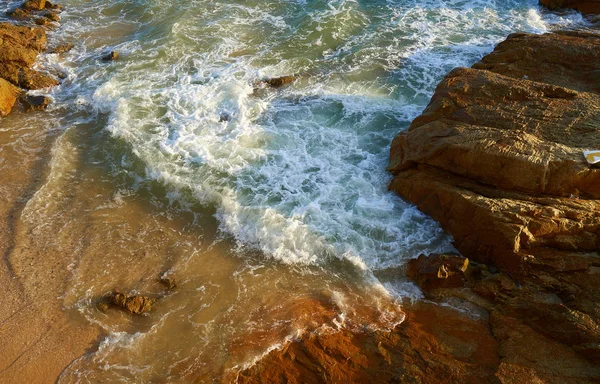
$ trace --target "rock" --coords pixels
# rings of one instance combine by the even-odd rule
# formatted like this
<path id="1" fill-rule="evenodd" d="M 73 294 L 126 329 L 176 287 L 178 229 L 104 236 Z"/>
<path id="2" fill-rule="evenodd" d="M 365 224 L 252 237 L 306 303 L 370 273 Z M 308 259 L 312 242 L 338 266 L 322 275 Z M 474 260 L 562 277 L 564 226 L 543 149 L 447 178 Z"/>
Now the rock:
<path id="1" fill-rule="evenodd" d="M 491 301 L 486 306 L 537 334 L 536 338 L 551 340 L 559 351 L 569 347 L 585 358 L 600 361 L 597 347 L 600 340 L 600 275 L 593 272 L 600 260 L 600 169 L 588 166 L 583 156 L 583 150 L 600 148 L 600 35 L 580 32 L 563 32 L 542 35 L 512 34 L 472 68 L 456 68 L 440 84 L 423 114 L 413 121 L 409 129 L 396 137 L 392 143 L 389 169 L 394 176 L 390 188 L 441 223 L 442 227 L 451 234 L 460 253 L 473 261 L 486 264 L 495 272 L 485 272 L 467 284 L 481 299 Z"/>
<path id="2" fill-rule="evenodd" d="M 600 0 L 539 0 L 540 4 L 552 10 L 564 9 L 565 8 L 575 9 L 579 11 L 584 14 L 600 14 Z"/>
<path id="3" fill-rule="evenodd" d="M 41 17 L 40 17 L 35 19 L 35 24 L 41 26 L 47 26 L 51 24 L 51 20 L 47 19 L 49 18 Z"/>
<path id="4" fill-rule="evenodd" d="M 34 90 L 48 88 L 58 85 L 59 83 L 57 80 L 50 76 L 40 72 L 33 70 L 28 69 L 24 69 L 21 73 L 19 79 L 19 86 L 26 89 L 30 90 Z"/>
<path id="5" fill-rule="evenodd" d="M 49 97 L 40 95 L 41 96 L 33 95 L 28 95 L 23 98 L 23 102 L 25 111 L 40 111 L 46 109 L 49 104 L 50 104 L 51 100 Z"/>
<path id="6" fill-rule="evenodd" d="M 130 295 L 126 294 L 116 291 L 110 296 L 111 302 L 114 306 L 118 307 L 127 311 L 133 314 L 142 314 L 151 310 L 152 306 L 156 301 L 156 299 L 144 296 L 136 295 Z"/>
<path id="7" fill-rule="evenodd" d="M 27 0 L 19 7 L 22 9 L 27 11 L 38 10 L 42 10 L 45 8 L 46 4 L 46 0 Z"/>
<path id="8" fill-rule="evenodd" d="M 106 300 L 101 300 L 96 303 L 96 307 L 99 311 L 103 312 L 107 312 L 109 308 L 109 302 L 108 304 Z"/>
<path id="9" fill-rule="evenodd" d="M 46 12 L 41 16 L 53 22 L 58 22 L 60 21 L 60 17 L 56 13 L 52 12 Z"/>
<path id="10" fill-rule="evenodd" d="M 60 12 L 62 10 L 62 6 L 60 4 L 56 4 L 49 2 L 51 1 L 46 1 L 45 4 L 44 8 L 47 9 L 56 11 Z"/>
<path id="11" fill-rule="evenodd" d="M 60 54 L 61 53 L 65 53 L 71 50 L 74 46 L 72 43 L 64 43 L 56 46 L 52 49 L 50 53 Z"/>
<path id="12" fill-rule="evenodd" d="M 13 107 L 17 99 L 19 92 L 18 88 L 17 88 L 8 82 L 3 79 L 0 79 L 0 117 L 4 117 L 9 114 Z"/>
<path id="13" fill-rule="evenodd" d="M 0 77 L 18 86 L 20 73 L 24 70 L 32 67 L 40 51 L 45 47 L 46 41 L 46 35 L 43 28 L 18 26 L 8 23 L 0 23 L 0 41 L 3 43 L 0 47 Z"/>
<path id="14" fill-rule="evenodd" d="M 104 56 L 102 58 L 103 61 L 113 61 L 118 59 L 120 55 L 119 54 L 119 53 L 115 51 L 111 51 L 111 52 Z"/>
<path id="15" fill-rule="evenodd" d="M 296 78 L 293 76 L 287 75 L 289 76 L 285 76 L 274 78 L 265 79 L 261 81 L 262 83 L 274 88 L 279 88 L 290 84 L 294 82 Z"/>
<path id="16" fill-rule="evenodd" d="M 160 277 L 159 282 L 167 288 L 167 289 L 172 290 L 177 287 L 177 284 L 175 279 L 171 277 L 166 276 L 162 275 L 164 276 Z"/>
<path id="17" fill-rule="evenodd" d="M 427 291 L 439 288 L 445 288 L 462 287 L 465 283 L 467 279 L 466 272 L 469 265 L 469 260 L 459 255 L 447 254 L 449 255 L 439 254 L 435 254 L 429 256 L 421 255 L 416 259 L 410 260 L 407 266 L 407 276 L 417 283 L 423 290 Z"/>
<path id="18" fill-rule="evenodd" d="M 31 17 L 31 13 L 20 8 L 16 8 L 7 12 L 7 16 L 8 16 L 13 19 L 22 20 L 27 19 Z"/>
<path id="19" fill-rule="evenodd" d="M 227 122 L 231 121 L 231 115 L 229 113 L 225 112 L 224 112 L 220 114 L 219 118 L 219 122 Z"/>
<path id="20" fill-rule="evenodd" d="M 476 321 L 456 311 L 431 304 L 422 303 L 407 309 L 407 319 L 390 332 L 382 331 L 352 332 L 346 329 L 335 332 L 308 332 L 299 338 L 287 344 L 281 349 L 275 349 L 251 366 L 235 373 L 235 382 L 242 383 L 366 383 L 370 382 L 385 383 L 473 383 L 494 382 L 494 374 L 499 361 L 498 344 L 485 322 Z M 222 382 L 230 382 L 226 376 Z"/>

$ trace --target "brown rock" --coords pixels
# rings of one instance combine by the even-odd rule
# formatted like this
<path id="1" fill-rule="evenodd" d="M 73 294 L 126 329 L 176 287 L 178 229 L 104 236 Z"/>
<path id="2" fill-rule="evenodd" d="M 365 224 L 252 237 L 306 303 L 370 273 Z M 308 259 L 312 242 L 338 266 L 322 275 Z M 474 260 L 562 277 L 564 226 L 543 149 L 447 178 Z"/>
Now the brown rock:
<path id="1" fill-rule="evenodd" d="M 35 24 L 41 26 L 47 26 L 51 24 L 51 20 L 47 19 L 49 18 L 41 17 L 40 17 L 35 19 Z"/>
<path id="2" fill-rule="evenodd" d="M 51 51 L 51 53 L 55 53 L 57 54 L 64 53 L 70 51 L 73 47 L 74 45 L 71 43 L 65 43 L 55 46 Z"/>
<path id="3" fill-rule="evenodd" d="M 111 51 L 111 52 L 104 56 L 102 58 L 103 61 L 113 61 L 118 59 L 120 55 L 119 54 L 119 53 L 115 51 Z"/>
<path id="4" fill-rule="evenodd" d="M 459 255 L 447 254 L 449 255 L 439 254 L 435 254 L 429 256 L 421 255 L 416 259 L 410 260 L 407 266 L 407 276 L 417 283 L 421 289 L 428 291 L 433 289 L 444 288 L 462 287 L 466 281 L 466 272 L 469 265 L 469 260 Z"/>
<path id="5" fill-rule="evenodd" d="M 46 4 L 46 0 L 27 0 L 19 7 L 27 11 L 38 10 L 42 10 L 44 9 Z"/>
<path id="6" fill-rule="evenodd" d="M 454 238 L 456 248 L 469 259 L 498 268 L 501 273 L 483 275 L 469 285 L 501 313 L 562 345 L 566 345 L 589 359 L 600 359 L 597 349 L 600 335 L 600 276 L 593 272 L 600 259 L 600 169 L 588 165 L 582 154 L 585 149 L 600 148 L 600 36 L 586 33 L 564 32 L 542 35 L 513 34 L 471 69 L 460 68 L 451 72 L 438 87 L 428 107 L 392 144 L 389 170 L 395 175 L 390 188 L 436 219 Z"/>
<path id="7" fill-rule="evenodd" d="M 10 18 L 19 20 L 23 20 L 28 18 L 31 17 L 31 13 L 28 11 L 24 10 L 20 8 L 15 8 L 15 9 L 8 11 L 7 14 Z"/>
<path id="8" fill-rule="evenodd" d="M 45 12 L 42 16 L 47 19 L 53 22 L 59 22 L 60 20 L 60 18 L 57 13 L 53 12 Z"/>
<path id="9" fill-rule="evenodd" d="M 290 84 L 294 82 L 296 78 L 295 76 L 287 75 L 289 76 L 284 76 L 275 78 L 271 78 L 262 80 L 261 83 L 269 86 L 273 88 L 279 88 Z"/>
<path id="10" fill-rule="evenodd" d="M 354 332 L 343 330 L 336 332 L 309 332 L 297 340 L 286 345 L 280 350 L 274 350 L 251 367 L 234 374 L 237 383 L 370 383 L 473 383 L 498 382 L 493 376 L 499 363 L 498 344 L 485 321 L 475 320 L 459 312 L 435 305 L 422 303 L 408 309 L 407 319 L 392 331 Z M 225 376 L 222 382 L 229 382 L 233 378 Z"/>
<path id="11" fill-rule="evenodd" d="M 56 4 L 49 2 L 51 1 L 46 1 L 45 4 L 44 8 L 47 9 L 58 11 L 60 12 L 62 10 L 62 6 L 60 4 Z"/>
<path id="12" fill-rule="evenodd" d="M 8 82 L 0 78 L 0 117 L 4 117 L 9 114 L 13 107 L 17 99 L 19 93 L 18 89 Z"/>
<path id="13" fill-rule="evenodd" d="M 168 289 L 171 290 L 177 287 L 177 283 L 175 279 L 171 277 L 166 276 L 162 276 L 161 278 L 160 276 L 159 282 L 163 285 Z"/>
<path id="14" fill-rule="evenodd" d="M 142 314 L 151 310 L 152 306 L 156 301 L 156 299 L 144 296 L 136 295 L 130 295 L 126 294 L 116 291 L 111 296 L 111 301 L 113 305 L 125 310 L 133 314 Z"/>
<path id="15" fill-rule="evenodd" d="M 51 100 L 49 97 L 40 95 L 40 96 L 28 95 L 23 98 L 23 102 L 25 111 L 40 111 L 46 109 L 49 104 L 50 104 Z"/>
<path id="16" fill-rule="evenodd" d="M 50 76 L 40 72 L 33 70 L 28 69 L 24 69 L 21 73 L 19 80 L 19 85 L 23 88 L 30 90 L 42 89 L 52 87 L 58 85 L 59 83 L 57 80 Z"/>
<path id="17" fill-rule="evenodd" d="M 16 85 L 19 85 L 19 74 L 25 69 L 31 68 L 35 62 L 38 54 L 45 46 L 46 42 L 46 35 L 43 28 L 18 26 L 8 23 L 0 23 L 0 40 L 2 43 L 0 47 L 0 77 Z"/>
<path id="18" fill-rule="evenodd" d="M 531 255 L 548 248 L 564 251 L 594 251 L 600 248 L 600 212 L 597 199 L 600 195 L 600 169 L 589 167 L 582 155 L 584 149 L 600 147 L 600 97 L 596 91 L 600 86 L 595 80 L 584 82 L 582 74 L 593 71 L 593 63 L 600 63 L 600 37 L 585 35 L 577 36 L 551 34 L 542 36 L 513 35 L 474 68 L 486 67 L 490 69 L 459 69 L 452 71 L 440 85 L 423 115 L 415 120 L 408 131 L 395 138 L 391 151 L 390 169 L 396 176 L 390 187 L 439 221 L 452 234 L 461 253 L 481 262 L 491 262 L 515 274 L 532 262 Z M 526 48 L 530 42 L 536 46 L 536 52 L 549 61 L 572 62 L 549 73 L 536 70 L 547 67 L 542 63 L 533 66 L 534 58 L 525 56 L 515 64 L 508 64 L 510 55 L 526 55 Z M 566 49 L 553 48 L 557 42 L 563 43 L 575 44 L 570 60 Z M 571 83 L 575 90 L 547 84 L 555 80 L 561 83 Z M 514 67 L 523 67 L 529 70 L 528 75 Z M 580 68 L 576 64 L 580 57 L 585 59 Z"/>
<path id="19" fill-rule="evenodd" d="M 96 307 L 99 311 L 104 312 L 108 311 L 109 307 L 109 303 L 106 302 L 106 300 L 101 300 L 96 303 Z"/>
<path id="20" fill-rule="evenodd" d="M 567 8 L 575 9 L 585 14 L 600 14 L 600 0 L 539 0 L 540 4 L 552 10 L 562 9 Z"/>

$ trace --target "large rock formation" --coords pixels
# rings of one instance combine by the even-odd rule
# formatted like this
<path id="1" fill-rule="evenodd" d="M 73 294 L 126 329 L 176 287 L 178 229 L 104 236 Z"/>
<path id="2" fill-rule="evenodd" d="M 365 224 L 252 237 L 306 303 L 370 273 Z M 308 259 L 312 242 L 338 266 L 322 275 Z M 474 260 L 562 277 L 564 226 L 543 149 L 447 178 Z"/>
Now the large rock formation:
<path id="1" fill-rule="evenodd" d="M 0 79 L 4 79 L 0 84 L 0 117 L 6 116 L 10 111 L 15 103 L 14 95 L 16 94 L 15 89 L 3 84 L 4 80 L 18 87 L 30 90 L 52 87 L 59 83 L 56 79 L 46 74 L 32 69 L 39 53 L 46 47 L 46 34 L 44 28 L 25 25 L 18 25 L 6 22 L 0 22 Z M 37 24 L 41 19 L 49 22 L 58 21 L 58 16 L 56 12 L 60 11 L 60 7 L 44 0 L 27 0 L 18 7 L 7 13 L 11 18 L 22 21 L 34 19 Z"/>
<path id="2" fill-rule="evenodd" d="M 0 77 L 10 82 L 15 85 L 28 89 L 39 89 L 53 86 L 59 83 L 52 77 L 31 69 L 35 62 L 38 54 L 45 48 L 46 42 L 46 35 L 44 29 L 40 27 L 36 27 L 20 26 L 9 23 L 0 23 Z"/>
<path id="3" fill-rule="evenodd" d="M 600 0 L 540 0 L 540 4 L 552 10 L 567 8 L 575 9 L 585 14 L 600 14 Z"/>
<path id="4" fill-rule="evenodd" d="M 390 188 L 440 222 L 444 229 L 453 235 L 457 249 L 472 260 L 497 268 L 512 282 L 511 289 L 500 290 L 500 283 L 481 282 L 475 290 L 495 303 L 498 317 L 523 324 L 596 362 L 600 362 L 600 170 L 588 164 L 583 155 L 583 150 L 600 149 L 600 36 L 586 33 L 564 32 L 544 35 L 513 34 L 472 69 L 460 68 L 451 72 L 438 87 L 428 107 L 392 144 L 389 170 L 395 175 Z M 497 286 L 493 295 L 489 292 L 489 284 Z"/>

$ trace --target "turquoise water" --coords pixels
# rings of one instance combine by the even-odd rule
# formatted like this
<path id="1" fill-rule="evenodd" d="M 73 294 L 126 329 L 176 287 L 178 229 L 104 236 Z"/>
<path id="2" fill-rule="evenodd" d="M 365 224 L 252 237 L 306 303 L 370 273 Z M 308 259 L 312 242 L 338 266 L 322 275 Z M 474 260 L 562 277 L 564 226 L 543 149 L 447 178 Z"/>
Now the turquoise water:
<path id="1" fill-rule="evenodd" d="M 152 178 L 170 187 L 173 199 L 194 199 L 215 207 L 222 231 L 235 237 L 241 246 L 255 248 L 285 263 L 322 263 L 333 257 L 351 259 L 363 268 L 378 269 L 398 265 L 422 252 L 450 250 L 450 240 L 435 223 L 385 190 L 389 177 L 385 172 L 390 140 L 423 110 L 438 81 L 453 67 L 471 65 L 509 33 L 520 30 L 543 33 L 555 25 L 566 26 L 578 21 L 577 16 L 563 17 L 541 14 L 533 1 L 204 1 L 68 2 L 60 33 L 78 45 L 63 64 L 69 72 L 69 81 L 54 92 L 61 106 L 109 116 L 105 129 L 131 147 L 135 160 L 124 161 L 122 167 L 144 179 Z M 284 75 L 297 75 L 297 81 L 287 88 L 252 93 L 257 80 Z M 109 65 L 99 64 L 97 58 L 110 49 L 119 51 L 122 59 Z M 218 122 L 223 114 L 231 121 Z"/>
<path id="2" fill-rule="evenodd" d="M 89 321 L 100 325 L 110 334 L 94 352 L 65 371 L 62 382 L 149 381 L 167 377 L 169 382 L 217 380 L 226 362 L 231 369 L 248 365 L 261 353 L 294 337 L 299 329 L 279 326 L 289 320 L 274 316 L 253 320 L 247 312 L 261 306 L 286 309 L 274 296 L 297 298 L 294 292 L 323 289 L 339 311 L 332 324 L 339 328 L 354 314 L 347 303 L 366 302 L 364 291 L 370 286 L 390 302 L 378 308 L 380 318 L 390 314 L 389 326 L 403 319 L 396 309 L 388 310 L 406 296 L 419 297 L 414 287 L 402 281 L 377 281 L 375 274 L 398 267 L 419 254 L 453 250 L 450 237 L 431 219 L 386 190 L 390 177 L 385 171 L 391 139 L 421 113 L 441 78 L 455 66 L 471 66 L 511 32 L 522 31 L 541 33 L 582 23 L 581 17 L 571 12 L 560 16 L 541 12 L 536 0 L 318 1 L 87 1 L 65 0 L 61 23 L 50 42 L 72 41 L 76 47 L 66 55 L 44 55 L 41 66 L 66 75 L 63 84 L 53 89 L 51 113 L 59 113 L 66 133 L 92 125 L 99 131 L 90 138 L 96 157 L 100 153 L 126 196 L 138 194 L 154 199 L 152 190 L 140 191 L 150 182 L 162 186 L 161 204 L 183 210 L 198 204 L 214 211 L 221 237 L 232 240 L 238 260 L 252 260 L 240 267 L 222 268 L 217 255 L 188 270 L 190 296 L 165 304 L 142 328 L 123 330 L 85 306 L 90 302 L 74 300 Z M 231 355 L 232 344 L 260 322 L 262 328 L 277 331 L 254 346 L 251 353 Z M 229 279 L 242 288 L 235 294 L 216 300 L 225 289 L 223 283 L 194 281 L 194 275 L 212 269 L 206 280 L 226 270 L 220 281 Z M 276 90 L 258 86 L 261 79 L 294 74 L 294 83 Z M 90 299 L 93 284 L 81 277 L 71 295 Z M 111 50 L 120 52 L 120 59 L 109 64 L 98 59 Z M 341 295 L 338 288 L 349 275 L 356 280 Z M 186 370 L 172 370 L 181 361 Z M 211 313 L 195 316 L 206 307 Z M 193 264 L 193 252 L 184 266 Z M 60 139 L 54 156 L 62 150 Z M 261 280 L 254 278 L 262 267 Z"/>

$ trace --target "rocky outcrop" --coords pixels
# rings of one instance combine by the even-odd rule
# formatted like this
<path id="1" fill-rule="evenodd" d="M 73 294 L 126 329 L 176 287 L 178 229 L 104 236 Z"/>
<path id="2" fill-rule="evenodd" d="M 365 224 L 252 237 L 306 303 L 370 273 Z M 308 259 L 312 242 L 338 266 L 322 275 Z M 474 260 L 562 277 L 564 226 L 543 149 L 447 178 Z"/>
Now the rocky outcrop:
<path id="1" fill-rule="evenodd" d="M 600 14 L 600 0 L 540 0 L 540 4 L 552 10 L 556 10 L 566 8 L 575 9 L 585 14 Z"/>
<path id="2" fill-rule="evenodd" d="M 389 170 L 395 175 L 390 188 L 434 218 L 454 237 L 456 248 L 465 256 L 498 270 L 499 274 L 480 276 L 480 281 L 471 283 L 474 292 L 488 301 L 487 309 L 495 314 L 492 321 L 511 330 L 510 322 L 526 326 L 557 344 L 595 362 L 600 362 L 600 170 L 584 161 L 583 151 L 600 147 L 600 36 L 586 33 L 566 32 L 542 35 L 514 34 L 473 67 L 455 69 L 439 85 L 428 107 L 392 144 Z"/>
<path id="3" fill-rule="evenodd" d="M 40 26 L 17 25 L 3 21 L 0 25 L 0 78 L 15 86 L 29 90 L 48 88 L 58 85 L 58 81 L 53 77 L 41 72 L 32 69 L 39 53 L 46 47 L 46 34 L 44 29 Z M 61 7 L 44 0 L 28 0 L 7 13 L 11 18 L 24 21 L 34 19 L 35 23 L 43 26 L 59 20 L 57 13 Z M 14 106 L 13 89 L 3 84 L 0 88 L 0 97 L 2 101 L 0 116 L 5 117 Z"/>
<path id="4" fill-rule="evenodd" d="M 336 332 L 313 332 L 272 352 L 250 367 L 236 373 L 235 382 L 240 383 L 440 383 L 482 383 L 492 381 L 499 361 L 497 353 L 497 342 L 485 322 L 475 320 L 456 311 L 431 304 L 421 303 L 411 308 L 406 320 L 392 332 L 380 331 L 354 332 L 347 330 Z M 223 383 L 233 382 L 235 378 L 225 377 Z"/>

